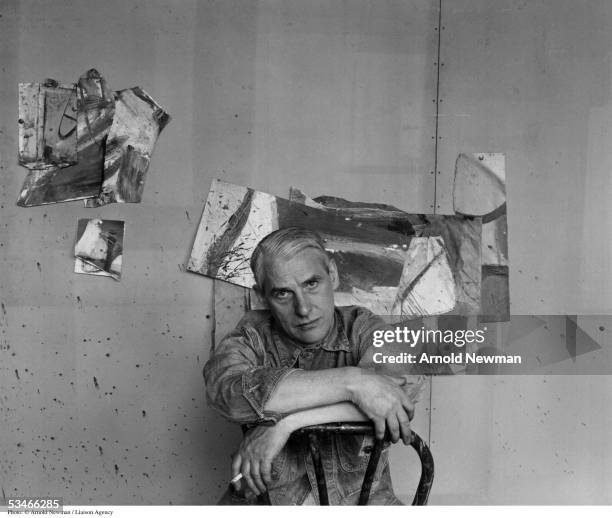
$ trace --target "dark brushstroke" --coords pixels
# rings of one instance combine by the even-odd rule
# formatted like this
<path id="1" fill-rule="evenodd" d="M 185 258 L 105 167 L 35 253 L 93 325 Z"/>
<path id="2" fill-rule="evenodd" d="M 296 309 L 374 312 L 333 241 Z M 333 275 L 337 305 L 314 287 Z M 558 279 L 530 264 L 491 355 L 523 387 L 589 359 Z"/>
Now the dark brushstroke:
<path id="1" fill-rule="evenodd" d="M 144 181 L 146 173 L 149 167 L 149 158 L 143 155 L 132 146 L 128 145 L 120 160 L 120 173 L 118 177 L 117 190 L 119 195 L 123 201 L 130 203 L 135 203 L 141 201 L 144 188 Z"/>
<path id="2" fill-rule="evenodd" d="M 507 214 L 507 206 L 506 201 L 496 209 L 482 217 L 482 223 L 485 224 L 493 221 L 498 218 Z"/>
<path id="3" fill-rule="evenodd" d="M 575 362 L 577 354 L 577 315 L 566 315 L 565 320 L 565 345 L 571 359 Z"/>
<path id="4" fill-rule="evenodd" d="M 428 215 L 422 215 L 425 224 L 420 233 L 421 237 L 434 237 L 438 236 L 442 237 L 448 256 L 451 268 L 455 274 L 463 268 L 464 264 L 464 259 L 461 252 L 466 239 L 470 239 L 473 250 L 480 250 L 480 241 L 481 225 L 480 218 L 472 218 L 460 216 Z"/>
<path id="5" fill-rule="evenodd" d="M 487 275 L 491 275 L 508 276 L 509 272 L 508 266 L 502 265 L 483 265 L 483 272 L 486 271 Z"/>
<path id="6" fill-rule="evenodd" d="M 403 263 L 384 257 L 378 257 L 366 256 L 357 252 L 341 252 L 335 251 L 330 254 L 333 258 L 338 266 L 339 278 L 339 285 L 337 290 L 341 292 L 350 292 L 352 288 L 357 287 L 364 290 L 370 290 L 377 286 L 397 286 L 401 278 L 403 267 Z"/>
<path id="7" fill-rule="evenodd" d="M 417 284 L 428 271 L 437 260 L 440 257 L 445 253 L 444 249 L 433 257 L 417 275 L 411 281 L 403 290 L 401 294 L 398 294 L 398 298 L 401 300 L 405 300 L 410 294 Z"/>
<path id="8" fill-rule="evenodd" d="M 508 321 L 510 317 L 509 288 L 508 282 L 509 270 L 507 266 L 495 265 L 482 265 L 481 304 L 481 322 L 495 322 Z"/>
<path id="9" fill-rule="evenodd" d="M 342 198 L 329 196 L 319 196 L 313 200 L 329 209 L 333 209 L 335 214 L 343 218 L 351 218 L 352 221 L 372 224 L 397 233 L 427 237 L 440 235 L 444 238 L 445 246 L 448 246 L 448 241 L 452 241 L 451 260 L 451 266 L 460 266 L 461 264 L 459 252 L 463 236 L 465 222 L 476 222 L 466 224 L 474 227 L 474 231 L 479 231 L 480 218 L 450 215 L 411 214 L 386 204 L 350 201 Z M 294 200 L 305 202 L 306 196 L 297 189 L 292 189 L 291 194 Z"/>
<path id="10" fill-rule="evenodd" d="M 366 223 L 393 232 L 395 232 L 409 236 L 415 235 L 415 230 L 413 224 L 418 218 L 399 209 L 391 205 L 375 203 L 355 202 L 349 201 L 342 198 L 327 196 L 320 196 L 312 200 L 320 205 L 319 209 L 329 211 L 342 218 L 350 218 L 352 221 Z M 305 205 L 307 200 L 306 196 L 301 190 L 294 188 L 290 188 L 290 200 Z"/>
<path id="11" fill-rule="evenodd" d="M 501 256 L 506 263 L 508 260 L 508 240 L 507 235 L 508 231 L 507 218 L 507 214 L 502 214 L 494 220 L 487 223 L 487 225 L 493 225 L 493 243 L 488 244 L 489 249 L 492 250 L 495 255 Z M 494 261 L 499 261 L 499 259 L 494 259 Z M 492 263 L 483 263 L 487 265 Z M 497 262 L 492 264 L 498 264 Z"/>
<path id="12" fill-rule="evenodd" d="M 411 237 L 352 220 L 347 222 L 346 218 L 324 210 L 310 207 L 281 198 L 276 198 L 279 228 L 297 226 L 319 232 L 323 231 L 329 235 L 334 235 L 349 241 L 378 245 L 384 247 L 409 245 Z"/>
<path id="13" fill-rule="evenodd" d="M 230 217 L 224 233 L 215 240 L 210 246 L 206 255 L 206 263 L 208 266 L 205 275 L 216 277 L 218 272 L 228 261 L 228 259 L 237 253 L 233 248 L 235 242 L 249 218 L 254 191 L 248 188 L 246 193 L 238 208 Z M 224 280 L 231 281 L 231 274 L 223 278 Z"/>

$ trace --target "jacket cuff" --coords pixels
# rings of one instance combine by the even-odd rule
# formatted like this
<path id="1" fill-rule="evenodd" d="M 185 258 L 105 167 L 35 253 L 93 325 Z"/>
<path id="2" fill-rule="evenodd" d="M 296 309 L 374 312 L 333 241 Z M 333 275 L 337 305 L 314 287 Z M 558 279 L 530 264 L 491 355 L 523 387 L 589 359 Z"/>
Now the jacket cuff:
<path id="1" fill-rule="evenodd" d="M 264 410 L 265 406 L 279 382 L 290 373 L 300 369 L 295 369 L 287 367 L 280 368 L 266 367 L 257 367 L 249 370 L 242 375 L 242 391 L 245 398 L 259 418 L 259 422 L 270 422 L 274 425 L 283 418 L 281 413 Z"/>

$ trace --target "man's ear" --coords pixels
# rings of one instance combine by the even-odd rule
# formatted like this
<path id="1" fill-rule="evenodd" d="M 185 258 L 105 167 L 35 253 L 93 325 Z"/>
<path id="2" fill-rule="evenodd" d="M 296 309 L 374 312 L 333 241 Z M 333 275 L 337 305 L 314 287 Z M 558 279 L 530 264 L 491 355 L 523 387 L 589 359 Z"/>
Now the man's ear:
<path id="1" fill-rule="evenodd" d="M 332 281 L 332 285 L 334 290 L 338 289 L 339 283 L 339 276 L 337 266 L 333 258 L 332 257 L 329 261 L 328 268 L 330 277 Z"/>

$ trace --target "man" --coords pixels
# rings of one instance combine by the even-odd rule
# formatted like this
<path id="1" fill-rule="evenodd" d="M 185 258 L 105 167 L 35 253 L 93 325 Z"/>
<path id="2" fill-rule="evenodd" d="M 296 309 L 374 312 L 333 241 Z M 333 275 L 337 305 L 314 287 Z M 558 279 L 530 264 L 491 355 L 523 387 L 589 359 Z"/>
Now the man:
<path id="1" fill-rule="evenodd" d="M 394 377 L 376 373 L 371 369 L 372 333 L 386 324 L 363 307 L 334 307 L 333 292 L 339 281 L 336 264 L 327 254 L 320 236 L 309 230 L 293 227 L 272 232 L 259 243 L 250 260 L 256 283 L 255 290 L 269 310 L 248 312 L 235 330 L 222 340 L 214 350 L 204 369 L 208 399 L 211 405 L 231 421 L 244 425 L 255 425 L 246 434 L 232 461 L 232 479 L 237 486 L 244 480 L 254 495 L 267 491 L 274 505 L 298 505 L 317 502 L 315 475 L 307 445 L 290 437 L 293 431 L 304 426 L 327 422 L 372 420 L 379 439 L 388 431 L 392 441 L 409 440 L 410 424 L 414 411 L 415 384 L 407 382 L 408 377 Z M 331 504 L 356 504 L 369 457 L 367 442 L 364 437 L 338 436 L 322 442 L 321 448 Z M 370 504 L 402 504 L 393 493 L 386 451 L 381 457 L 370 496 Z M 220 503 L 230 503 L 231 495 L 227 494 Z M 236 503 L 253 503 L 247 499 Z"/>

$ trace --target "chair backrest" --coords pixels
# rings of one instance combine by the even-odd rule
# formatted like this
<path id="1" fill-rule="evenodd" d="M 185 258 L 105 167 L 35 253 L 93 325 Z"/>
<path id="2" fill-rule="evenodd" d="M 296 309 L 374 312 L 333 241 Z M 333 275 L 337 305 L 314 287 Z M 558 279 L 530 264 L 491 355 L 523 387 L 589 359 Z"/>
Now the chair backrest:
<path id="1" fill-rule="evenodd" d="M 316 474 L 320 505 L 329 505 L 326 482 L 320 455 L 319 437 L 323 435 L 348 434 L 361 435 L 374 435 L 374 426 L 369 422 L 345 422 L 314 425 L 299 429 L 294 434 L 302 437 L 307 436 Z M 421 463 L 421 475 L 412 505 L 426 505 L 433 482 L 434 472 L 434 463 L 432 454 L 425 442 L 412 430 L 410 444 L 416 451 Z M 367 505 L 375 473 L 385 441 L 376 439 L 366 470 L 359 499 L 358 505 Z"/>

